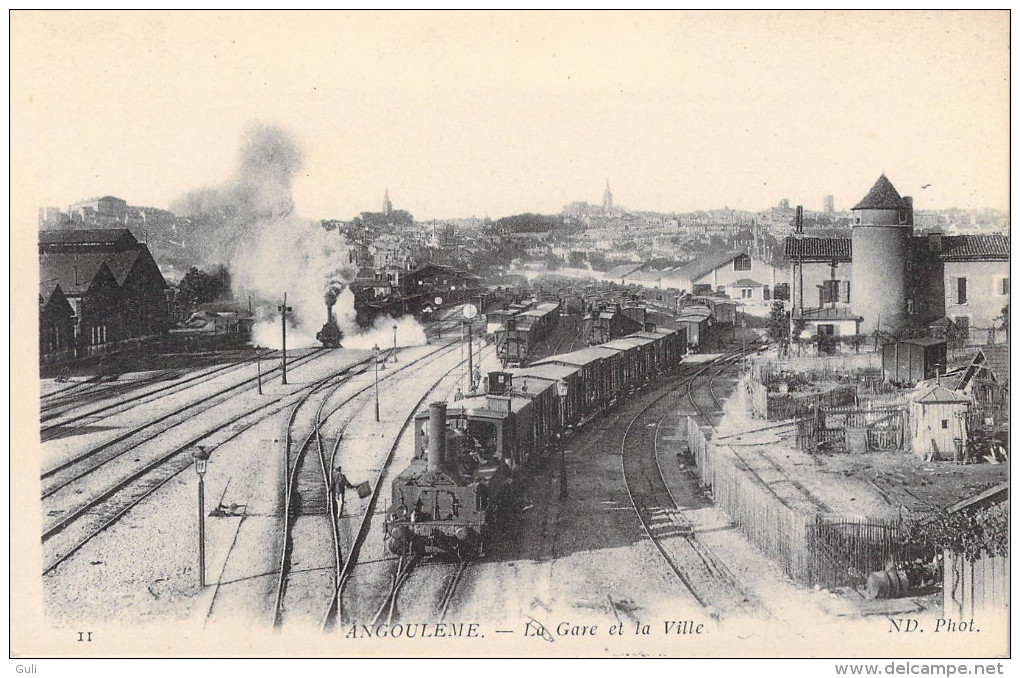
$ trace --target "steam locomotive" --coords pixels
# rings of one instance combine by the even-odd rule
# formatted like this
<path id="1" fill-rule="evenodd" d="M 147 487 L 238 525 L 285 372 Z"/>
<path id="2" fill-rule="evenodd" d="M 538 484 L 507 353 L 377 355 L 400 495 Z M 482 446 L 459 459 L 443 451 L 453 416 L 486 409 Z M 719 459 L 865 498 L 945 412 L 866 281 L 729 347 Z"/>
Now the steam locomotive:
<path id="1" fill-rule="evenodd" d="M 626 337 L 565 354 L 547 357 L 524 369 L 489 373 L 487 393 L 458 400 L 455 404 L 435 403 L 415 416 L 415 455 L 410 465 L 392 482 L 391 504 L 385 516 L 385 538 L 388 548 L 395 554 L 448 554 L 463 558 L 479 556 L 508 508 L 510 483 L 516 472 L 548 450 L 568 428 L 584 425 L 623 396 L 642 387 L 657 376 L 678 369 L 687 346 L 685 330 L 659 329 L 651 332 L 637 332 Z"/>
<path id="2" fill-rule="evenodd" d="M 333 313 L 333 308 L 339 295 L 343 288 L 342 284 L 332 280 L 327 287 L 324 297 L 327 313 L 326 322 L 316 335 L 316 339 L 328 348 L 338 348 L 342 346 L 341 342 L 344 336 L 338 325 Z"/>

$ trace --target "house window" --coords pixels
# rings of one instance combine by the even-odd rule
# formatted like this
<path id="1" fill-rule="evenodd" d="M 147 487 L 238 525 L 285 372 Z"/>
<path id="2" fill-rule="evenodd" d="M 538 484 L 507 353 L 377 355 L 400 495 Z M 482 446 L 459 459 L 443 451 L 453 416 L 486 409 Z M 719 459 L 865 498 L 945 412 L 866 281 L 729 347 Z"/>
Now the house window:
<path id="1" fill-rule="evenodd" d="M 780 283 L 775 285 L 774 292 L 774 298 L 778 300 L 790 300 L 790 287 L 789 283 Z"/>
<path id="2" fill-rule="evenodd" d="M 948 429 L 948 420 L 942 418 L 941 423 L 941 428 L 944 429 Z"/>
<path id="3" fill-rule="evenodd" d="M 967 278 L 963 277 L 957 278 L 957 304 L 967 304 Z"/>
<path id="4" fill-rule="evenodd" d="M 734 271 L 750 271 L 752 266 L 751 263 L 751 259 L 747 254 L 736 257 L 733 261 Z"/>
<path id="5" fill-rule="evenodd" d="M 766 301 L 770 301 L 771 299 L 771 292 L 769 287 L 768 286 L 764 286 L 763 291 L 763 300 Z"/>
<path id="6" fill-rule="evenodd" d="M 998 291 L 999 295 L 1004 296 L 1009 296 L 1009 277 L 1006 278 L 1002 278 L 998 287 Z"/>
<path id="7" fill-rule="evenodd" d="M 842 298 L 847 304 L 849 301 L 849 281 L 825 280 L 820 288 L 820 304 L 833 303 L 840 301 Z"/>
<path id="8" fill-rule="evenodd" d="M 753 296 L 753 288 L 741 288 L 741 297 L 744 299 L 751 299 Z"/>

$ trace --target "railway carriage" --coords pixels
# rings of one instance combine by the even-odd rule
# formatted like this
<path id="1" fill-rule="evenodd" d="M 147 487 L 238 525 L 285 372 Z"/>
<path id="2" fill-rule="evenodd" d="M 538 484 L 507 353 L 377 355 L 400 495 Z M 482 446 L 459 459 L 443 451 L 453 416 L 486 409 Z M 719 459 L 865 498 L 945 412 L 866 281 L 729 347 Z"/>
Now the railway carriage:
<path id="1" fill-rule="evenodd" d="M 628 391 L 646 382 L 654 375 L 657 359 L 657 344 L 661 342 L 661 338 L 651 339 L 632 335 L 627 337 L 608 342 L 602 346 L 619 350 L 622 355 L 625 369 L 624 376 Z"/>
<path id="2" fill-rule="evenodd" d="M 580 414 L 583 419 L 610 403 L 619 391 L 623 382 L 623 362 L 618 350 L 595 346 L 556 356 L 551 356 L 535 362 L 535 366 L 553 364 L 579 368 L 579 379 L 583 402 Z"/>
<path id="3" fill-rule="evenodd" d="M 455 404 L 435 403 L 415 416 L 415 456 L 410 465 L 392 483 L 392 504 L 385 517 L 387 545 L 395 553 L 453 554 L 462 558 L 483 553 L 486 540 L 506 511 L 508 492 L 513 473 L 551 448 L 566 428 L 581 425 L 616 400 L 620 394 L 640 387 L 659 374 L 676 369 L 684 352 L 685 334 L 681 329 L 639 333 L 602 345 L 544 359 L 525 369 L 489 373 L 488 392 L 459 400 Z"/>

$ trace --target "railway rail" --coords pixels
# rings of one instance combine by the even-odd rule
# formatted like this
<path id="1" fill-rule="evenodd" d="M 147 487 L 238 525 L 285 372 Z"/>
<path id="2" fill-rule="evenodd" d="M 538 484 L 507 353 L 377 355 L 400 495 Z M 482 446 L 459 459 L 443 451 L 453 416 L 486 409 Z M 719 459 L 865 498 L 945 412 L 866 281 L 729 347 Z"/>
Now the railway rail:
<path id="1" fill-rule="evenodd" d="M 776 483 L 786 483 L 793 487 L 797 495 L 808 501 L 816 509 L 822 512 L 828 512 L 832 509 L 822 500 L 809 491 L 804 485 L 791 476 L 785 469 L 763 450 L 746 453 L 734 446 L 730 446 L 733 453 L 746 469 L 782 503 L 788 506 L 788 501 L 778 494 L 775 488 Z M 716 409 L 721 410 L 722 404 L 715 391 L 715 380 L 724 372 L 731 367 L 733 360 L 725 363 L 716 371 L 708 375 L 707 389 Z M 700 415 L 714 431 L 715 427 L 703 411 L 699 409 Z M 762 474 L 769 474 L 775 477 L 770 479 Z M 694 401 L 693 392 L 691 394 L 692 403 Z M 760 467 L 759 463 L 764 464 L 764 468 Z"/>
<path id="2" fill-rule="evenodd" d="M 326 618 L 335 610 L 337 582 L 342 582 L 351 557 L 344 559 L 340 546 L 339 521 L 343 506 L 336 503 L 332 490 L 337 486 L 337 455 L 347 427 L 368 403 L 367 399 L 357 406 L 337 432 L 331 454 L 327 455 L 323 432 L 323 426 L 329 418 L 350 404 L 354 403 L 374 387 L 374 381 L 348 395 L 327 415 L 323 416 L 326 405 L 339 387 L 334 388 L 319 404 L 312 429 L 293 458 L 290 452 L 295 418 L 303 403 L 295 405 L 287 428 L 286 445 L 288 465 L 287 483 L 285 489 L 285 522 L 273 617 L 274 627 L 283 626 L 287 612 L 286 597 L 292 578 L 293 531 L 296 520 L 303 511 L 294 511 L 294 499 L 310 491 L 317 497 L 322 496 L 323 510 L 329 517 L 331 536 L 334 552 L 334 575 L 327 606 Z M 425 367 L 455 348 L 459 342 L 449 342 L 415 360 L 391 368 L 379 381 L 392 379 L 405 370 Z M 319 462 L 318 471 L 313 479 L 309 472 L 308 449 L 315 446 Z M 396 446 L 396 442 L 380 471 L 380 477 L 385 473 Z M 371 519 L 372 508 L 365 513 L 365 520 Z M 461 364 L 457 364 L 454 368 L 444 373 L 443 379 Z M 380 491 L 378 481 L 374 492 Z"/>
<path id="3" fill-rule="evenodd" d="M 285 409 L 306 390 L 319 388 L 331 380 L 345 377 L 347 371 L 372 360 L 370 358 L 350 366 L 341 373 L 331 375 L 305 387 L 300 392 L 282 395 L 227 419 L 160 454 L 104 490 L 93 496 L 44 528 L 42 535 L 43 545 L 47 544 L 74 526 L 76 535 L 61 550 L 57 550 L 44 566 L 43 575 L 50 573 L 93 539 L 103 533 L 123 517 L 130 510 L 180 473 L 190 467 L 193 462 L 190 453 L 194 446 L 202 442 L 210 443 L 210 452 L 239 436 L 268 417 Z"/>
<path id="4" fill-rule="evenodd" d="M 209 395 L 167 412 L 138 426 L 133 427 L 114 437 L 43 471 L 40 478 L 43 484 L 41 498 L 46 499 L 95 472 L 107 464 L 175 427 L 187 423 L 199 408 L 206 409 L 226 401 L 248 388 L 256 381 L 257 376 L 220 389 Z M 291 363 L 292 367 L 302 366 L 327 353 L 324 349 L 309 354 Z"/>
<path id="5" fill-rule="evenodd" d="M 51 412 L 65 406 L 68 412 L 83 404 L 123 394 L 135 389 L 176 378 L 170 375 L 181 372 L 181 368 L 153 368 L 150 375 L 136 379 L 124 380 L 120 379 L 129 371 L 122 366 L 118 366 L 67 387 L 50 392 L 40 397 L 40 413 L 47 415 L 44 420 L 59 416 L 60 412 L 55 414 Z M 198 354 L 193 357 L 188 365 L 188 369 L 203 369 L 212 365 L 216 369 L 233 365 L 241 361 L 230 361 L 225 365 L 219 365 L 215 354 Z M 157 361 L 163 356 L 154 356 Z"/>
<path id="6" fill-rule="evenodd" d="M 662 422 L 671 412 L 678 399 L 684 397 L 668 391 L 648 402 L 627 424 L 621 445 L 623 476 L 627 491 L 643 529 L 666 563 L 698 604 L 718 615 L 749 608 L 765 611 L 764 604 L 742 586 L 730 570 L 698 539 L 691 521 L 686 517 L 665 481 L 658 460 L 658 435 Z M 700 368 L 686 380 L 687 392 L 699 413 L 704 414 L 693 396 L 694 383 L 700 377 L 710 371 L 717 361 L 727 365 L 741 354 L 725 356 Z"/>
<path id="7" fill-rule="evenodd" d="M 203 383 L 210 378 L 218 378 L 235 370 L 242 369 L 257 360 L 253 357 L 248 357 L 241 360 L 232 362 L 179 379 L 171 380 L 171 383 L 163 383 L 156 388 L 136 394 L 129 400 L 121 399 L 66 418 L 58 419 L 63 415 L 82 408 L 81 402 L 55 413 L 49 411 L 44 407 L 40 422 L 54 422 L 40 428 L 40 435 L 43 442 L 59 437 L 64 437 L 83 427 L 165 397 L 175 395 L 189 388 Z M 111 394 L 103 392 L 95 396 L 89 394 L 88 402 L 109 398 Z M 161 376 L 143 381 L 143 385 L 168 381 Z M 70 429 L 66 429 L 67 425 L 87 420 L 87 422 Z M 261 356 L 261 359 L 272 359 L 279 351 Z M 280 367 L 268 368 L 263 377 L 276 371 Z M 132 382 L 126 390 L 138 388 L 139 382 Z"/>
<path id="8" fill-rule="evenodd" d="M 436 379 L 432 386 L 424 392 L 411 409 L 381 462 L 372 484 L 372 493 L 369 498 L 367 506 L 350 544 L 328 606 L 321 623 L 322 630 L 327 632 L 339 628 L 343 621 L 343 594 L 355 571 L 363 545 L 371 529 L 372 519 L 381 494 L 387 487 L 384 481 L 404 435 L 412 423 L 417 412 L 424 402 L 433 395 L 443 381 L 460 368 L 466 361 L 460 360 Z"/>

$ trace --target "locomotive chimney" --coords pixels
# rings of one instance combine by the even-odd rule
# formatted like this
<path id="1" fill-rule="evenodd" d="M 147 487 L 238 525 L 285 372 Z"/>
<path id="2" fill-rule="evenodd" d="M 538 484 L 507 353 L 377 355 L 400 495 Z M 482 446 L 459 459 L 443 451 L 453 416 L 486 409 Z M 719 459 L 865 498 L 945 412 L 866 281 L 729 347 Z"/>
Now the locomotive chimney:
<path id="1" fill-rule="evenodd" d="M 427 466 L 428 471 L 439 471 L 443 469 L 446 443 L 446 418 L 447 402 L 435 402 L 430 405 L 429 416 L 429 432 Z"/>

